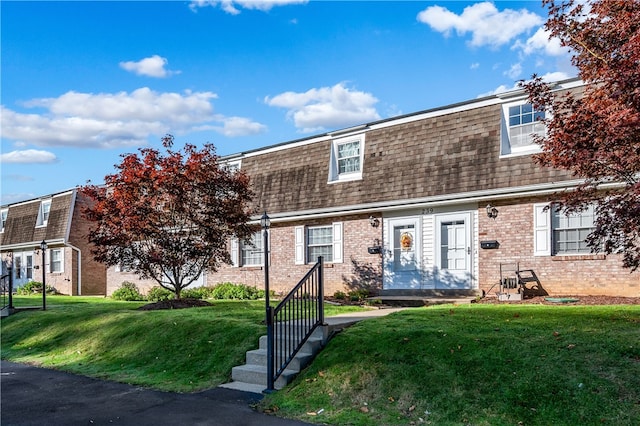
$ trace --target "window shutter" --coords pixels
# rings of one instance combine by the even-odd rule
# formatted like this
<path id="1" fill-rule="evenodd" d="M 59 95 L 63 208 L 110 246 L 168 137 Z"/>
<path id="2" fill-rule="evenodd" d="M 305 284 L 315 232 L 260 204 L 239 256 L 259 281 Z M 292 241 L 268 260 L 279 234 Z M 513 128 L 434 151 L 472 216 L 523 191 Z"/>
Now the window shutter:
<path id="1" fill-rule="evenodd" d="M 534 256 L 551 256 L 551 224 L 550 209 L 544 210 L 549 204 L 534 204 Z"/>
<path id="2" fill-rule="evenodd" d="M 231 238 L 231 256 L 232 266 L 236 267 L 240 266 L 239 263 L 239 242 L 237 238 Z"/>
<path id="3" fill-rule="evenodd" d="M 304 236 L 305 228 L 304 226 L 295 226 L 295 264 L 305 264 L 305 240 Z"/>
<path id="4" fill-rule="evenodd" d="M 45 267 L 46 273 L 51 273 L 51 250 L 46 250 L 45 253 Z"/>
<path id="5" fill-rule="evenodd" d="M 343 226 L 342 222 L 333 223 L 333 263 L 343 263 Z"/>

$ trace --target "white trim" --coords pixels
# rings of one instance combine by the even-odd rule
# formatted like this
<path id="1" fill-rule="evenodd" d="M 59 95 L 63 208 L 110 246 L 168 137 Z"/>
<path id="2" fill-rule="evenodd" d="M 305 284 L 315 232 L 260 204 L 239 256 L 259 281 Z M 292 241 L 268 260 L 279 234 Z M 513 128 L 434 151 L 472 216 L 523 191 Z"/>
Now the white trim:
<path id="1" fill-rule="evenodd" d="M 239 249 L 240 251 L 240 246 L 238 238 L 232 236 L 230 244 L 231 246 L 230 252 L 231 250 L 231 258 L 232 266 L 235 267 L 239 267 L 240 265 L 240 256 Z"/>
<path id="2" fill-rule="evenodd" d="M 365 133 L 358 133 L 352 135 L 336 139 L 332 141 L 329 165 L 328 183 L 331 184 L 348 181 L 361 180 L 364 166 L 365 137 Z M 342 173 L 339 172 L 339 160 L 338 156 L 339 146 L 353 142 L 358 142 L 359 158 L 359 170 L 354 172 Z"/>
<path id="3" fill-rule="evenodd" d="M 533 222 L 534 256 L 551 256 L 551 218 L 549 204 L 547 203 L 534 204 L 533 209 Z"/>
<path id="4" fill-rule="evenodd" d="M 299 265 L 301 264 L 305 264 L 306 251 L 305 242 L 305 226 L 296 226 L 294 230 L 295 246 L 295 264 Z"/>
<path id="5" fill-rule="evenodd" d="M 333 259 L 331 263 L 343 263 L 343 226 L 342 222 L 334 222 L 332 225 L 332 230 L 333 236 L 332 240 L 333 248 Z"/>
<path id="6" fill-rule="evenodd" d="M 542 184 L 520 187 L 512 187 L 453 194 L 449 194 L 413 199 L 408 199 L 355 205 L 339 206 L 328 208 L 316 209 L 270 214 L 271 223 L 279 223 L 291 221 L 336 217 L 352 214 L 377 213 L 382 212 L 403 211 L 409 209 L 420 209 L 425 208 L 458 205 L 464 203 L 474 203 L 524 197 L 529 197 L 554 194 L 562 189 L 571 190 L 578 186 L 583 180 L 574 180 L 558 183 Z M 621 187 L 625 184 L 616 183 L 599 185 L 603 189 Z M 259 223 L 259 216 L 252 222 Z"/>

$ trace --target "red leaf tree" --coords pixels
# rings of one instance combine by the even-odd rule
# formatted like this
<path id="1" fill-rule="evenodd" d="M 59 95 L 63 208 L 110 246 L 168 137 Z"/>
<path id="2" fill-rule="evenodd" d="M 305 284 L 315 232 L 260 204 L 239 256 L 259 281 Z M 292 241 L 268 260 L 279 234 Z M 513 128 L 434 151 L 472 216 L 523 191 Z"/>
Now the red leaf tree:
<path id="1" fill-rule="evenodd" d="M 213 145 L 205 145 L 200 151 L 188 143 L 182 151 L 172 151 L 173 137 L 168 135 L 162 139 L 167 155 L 161 154 L 158 150 L 149 148 L 139 150 L 139 154 L 124 154 L 121 164 L 117 165 L 118 173 L 105 176 L 105 186 L 87 185 L 80 189 L 95 202 L 82 213 L 95 224 L 90 230 L 88 237 L 95 247 L 92 251 L 95 259 L 109 266 L 124 265 L 143 279 L 153 279 L 161 286 L 175 293 L 178 300 L 183 289 L 192 283 L 206 270 L 215 271 L 223 263 L 232 263 L 226 244 L 229 237 L 248 238 L 253 230 L 247 223 L 251 214 L 250 202 L 252 198 L 248 176 L 240 171 L 231 171 L 220 164 Z"/>
<path id="2" fill-rule="evenodd" d="M 546 119 L 547 135 L 537 139 L 544 151 L 534 158 L 541 165 L 567 170 L 584 182 L 575 190 L 561 193 L 561 207 L 567 212 L 580 211 L 590 204 L 595 205 L 596 215 L 595 229 L 586 241 L 594 251 L 602 250 L 606 253 L 623 253 L 623 265 L 634 271 L 640 267 L 640 3 L 636 0 L 594 0 L 588 3 L 581 2 L 545 0 L 544 4 L 548 7 L 549 17 L 545 25 L 547 30 L 573 52 L 572 61 L 586 85 L 582 95 L 553 96 L 550 86 L 534 75 L 532 82 L 523 84 L 534 106 L 551 112 L 551 116 Z"/>

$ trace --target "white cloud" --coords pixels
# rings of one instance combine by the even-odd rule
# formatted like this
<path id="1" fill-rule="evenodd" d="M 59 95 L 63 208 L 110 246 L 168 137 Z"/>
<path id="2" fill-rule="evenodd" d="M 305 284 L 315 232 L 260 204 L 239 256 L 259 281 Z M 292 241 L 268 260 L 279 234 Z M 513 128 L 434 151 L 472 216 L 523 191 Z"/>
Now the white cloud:
<path id="1" fill-rule="evenodd" d="M 35 198 L 37 196 L 32 193 L 7 193 L 2 192 L 0 199 L 0 204 L 5 205 L 11 204 L 22 201 Z"/>
<path id="2" fill-rule="evenodd" d="M 31 100 L 23 105 L 28 108 L 42 107 L 46 109 L 45 114 L 31 114 L 16 112 L 2 106 L 1 123 L 4 138 L 14 140 L 17 145 L 92 147 L 108 148 L 122 146 L 135 146 L 146 145 L 148 137 L 162 135 L 166 133 L 179 134 L 191 131 L 199 126 L 214 126 L 218 123 L 224 123 L 228 118 L 219 114 L 214 114 L 211 100 L 217 98 L 217 94 L 210 92 L 160 93 L 145 87 L 132 92 L 104 93 L 95 94 L 89 93 L 68 92 L 56 98 L 44 98 Z M 244 130 L 239 125 L 231 132 L 235 136 L 255 133 L 255 129 L 261 125 L 246 118 Z M 214 129 L 224 131 L 224 126 Z"/>
<path id="3" fill-rule="evenodd" d="M 517 63 L 512 65 L 511 65 L 510 69 L 504 72 L 504 75 L 508 77 L 513 80 L 518 79 L 522 73 L 523 69 L 521 63 Z"/>
<path id="4" fill-rule="evenodd" d="M 470 69 L 474 70 L 479 68 L 480 67 L 480 63 L 476 62 L 470 65 Z"/>
<path id="5" fill-rule="evenodd" d="M 326 129 L 334 129 L 374 120 L 381 119 L 374 106 L 379 101 L 370 93 L 355 91 L 345 87 L 342 82 L 331 87 L 324 87 L 317 89 L 311 89 L 304 93 L 286 92 L 272 97 L 266 97 L 265 102 L 269 105 L 288 109 L 287 116 L 293 119 L 295 126 L 302 132 L 306 133 Z"/>
<path id="6" fill-rule="evenodd" d="M 470 32 L 472 36 L 470 45 L 477 47 L 487 45 L 494 47 L 499 47 L 512 41 L 521 34 L 526 33 L 532 29 L 539 26 L 544 22 L 542 18 L 534 13 L 524 9 L 518 11 L 510 9 L 499 11 L 492 2 L 475 3 L 465 8 L 462 13 L 458 15 L 440 6 L 431 6 L 420 12 L 417 17 L 418 21 L 428 25 L 435 30 L 449 36 L 453 30 L 460 36 Z"/>
<path id="7" fill-rule="evenodd" d="M 514 44 L 514 48 L 519 49 L 525 54 L 528 55 L 536 53 L 542 53 L 551 56 L 566 56 L 569 52 L 569 48 L 561 46 L 559 39 L 550 37 L 550 32 L 540 27 L 532 36 L 523 43 L 519 40 Z"/>
<path id="8" fill-rule="evenodd" d="M 224 11 L 229 14 L 236 15 L 242 12 L 238 8 L 253 10 L 268 11 L 277 6 L 284 6 L 294 4 L 304 4 L 308 2 L 308 0 L 192 0 L 189 6 L 194 12 L 199 8 L 210 6 L 213 7 L 219 6 Z"/>
<path id="9" fill-rule="evenodd" d="M 167 59 L 158 55 L 154 55 L 136 62 L 133 61 L 119 62 L 120 67 L 127 71 L 133 72 L 138 75 L 159 78 L 164 78 L 174 74 L 179 74 L 181 71 L 170 71 L 164 68 L 168 63 Z"/>
<path id="10" fill-rule="evenodd" d="M 19 150 L 6 153 L 0 155 L 0 163 L 7 163 L 32 164 L 35 163 L 52 163 L 57 161 L 56 155 L 48 151 L 29 149 L 27 150 Z"/>

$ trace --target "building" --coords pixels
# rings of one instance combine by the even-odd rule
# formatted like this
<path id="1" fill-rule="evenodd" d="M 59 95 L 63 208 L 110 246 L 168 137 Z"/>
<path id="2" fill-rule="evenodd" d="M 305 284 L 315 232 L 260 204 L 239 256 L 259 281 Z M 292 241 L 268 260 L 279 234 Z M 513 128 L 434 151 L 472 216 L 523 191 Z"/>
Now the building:
<path id="1" fill-rule="evenodd" d="M 270 215 L 269 245 L 270 285 L 279 293 L 292 288 L 321 254 L 325 262 L 325 295 L 369 285 L 388 295 L 464 293 L 468 294 L 497 293 L 510 265 L 535 272 L 537 289 L 552 295 L 602 295 L 639 296 L 640 274 L 624 269 L 619 255 L 592 254 L 583 242 L 593 225 L 593 210 L 569 218 L 549 207 L 556 192 L 572 188 L 579 183 L 564 171 L 541 168 L 533 163 L 532 154 L 540 151 L 530 135 L 546 131 L 537 118 L 545 114 L 534 110 L 521 90 L 378 121 L 225 157 L 228 166 L 243 169 L 251 178 L 257 209 Z M 234 264 L 202 278 L 202 283 L 234 282 L 263 287 L 262 233 L 255 233 L 253 242 L 229 241 Z M 130 273 L 112 267 L 108 273 L 108 295 L 124 281 L 139 282 L 143 291 L 154 283 L 137 281 Z M 574 79 L 558 83 L 555 91 L 581 91 L 582 82 Z"/>
<path id="2" fill-rule="evenodd" d="M 81 210 L 88 201 L 77 189 L 70 190 L 0 207 L 1 222 L 0 237 L 0 254 L 2 261 L 2 275 L 6 275 L 11 267 L 14 288 L 20 287 L 30 281 L 43 281 L 41 242 L 46 241 L 45 262 L 46 285 L 54 287 L 59 293 L 70 295 L 106 295 L 106 270 L 105 266 L 93 260 L 86 236 L 89 228 L 89 222 L 82 217 Z"/>

